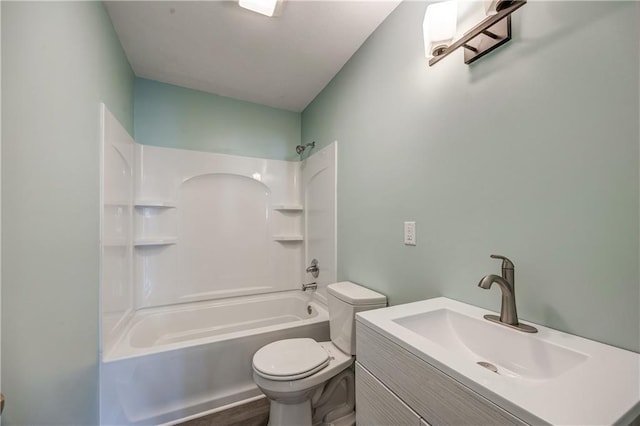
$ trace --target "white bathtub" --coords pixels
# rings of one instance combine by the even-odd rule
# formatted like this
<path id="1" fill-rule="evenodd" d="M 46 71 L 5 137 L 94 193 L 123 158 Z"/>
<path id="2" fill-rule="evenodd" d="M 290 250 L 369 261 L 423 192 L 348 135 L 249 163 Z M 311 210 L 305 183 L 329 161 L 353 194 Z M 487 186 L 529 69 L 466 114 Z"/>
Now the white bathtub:
<path id="1" fill-rule="evenodd" d="M 266 295 L 243 297 L 211 302 L 202 302 L 138 311 L 110 352 L 103 355 L 100 371 L 101 376 L 100 401 L 100 423 L 106 425 L 172 423 L 197 414 L 219 410 L 262 395 L 252 381 L 251 359 L 254 353 L 265 344 L 280 339 L 298 337 L 311 337 L 320 341 L 329 339 L 328 315 L 325 307 L 311 300 L 311 293 L 292 291 Z"/>

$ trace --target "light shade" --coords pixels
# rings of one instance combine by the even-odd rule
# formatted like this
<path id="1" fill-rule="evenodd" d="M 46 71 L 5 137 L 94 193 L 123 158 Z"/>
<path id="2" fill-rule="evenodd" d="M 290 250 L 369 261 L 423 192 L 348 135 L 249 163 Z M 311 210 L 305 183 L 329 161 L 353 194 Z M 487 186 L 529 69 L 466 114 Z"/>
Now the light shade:
<path id="1" fill-rule="evenodd" d="M 502 10 L 507 8 L 511 6 L 515 3 L 513 0 L 484 0 L 485 6 L 486 15 L 491 16 L 496 14 Z"/>
<path id="2" fill-rule="evenodd" d="M 427 7 L 423 23 L 423 31 L 425 47 L 425 53 L 428 59 L 436 55 L 449 45 L 453 40 L 456 34 L 457 16 L 457 0 L 450 0 L 431 4 Z"/>
<path id="3" fill-rule="evenodd" d="M 491 16 L 496 14 L 497 12 L 496 8 L 498 1 L 499 0 L 484 0 L 485 12 L 487 16 Z"/>
<path id="4" fill-rule="evenodd" d="M 280 5 L 283 0 L 239 0 L 239 6 L 257 13 L 267 16 L 271 17 L 277 14 Z"/>

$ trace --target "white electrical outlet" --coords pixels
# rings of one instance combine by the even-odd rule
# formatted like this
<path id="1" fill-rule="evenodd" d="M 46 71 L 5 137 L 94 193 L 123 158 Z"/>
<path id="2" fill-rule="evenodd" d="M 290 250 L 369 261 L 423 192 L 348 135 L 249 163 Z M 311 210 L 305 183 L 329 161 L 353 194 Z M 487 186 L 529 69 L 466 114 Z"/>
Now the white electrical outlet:
<path id="1" fill-rule="evenodd" d="M 415 246 L 416 244 L 416 223 L 413 221 L 407 221 L 409 222 L 404 222 L 404 244 L 406 245 L 410 245 Z"/>

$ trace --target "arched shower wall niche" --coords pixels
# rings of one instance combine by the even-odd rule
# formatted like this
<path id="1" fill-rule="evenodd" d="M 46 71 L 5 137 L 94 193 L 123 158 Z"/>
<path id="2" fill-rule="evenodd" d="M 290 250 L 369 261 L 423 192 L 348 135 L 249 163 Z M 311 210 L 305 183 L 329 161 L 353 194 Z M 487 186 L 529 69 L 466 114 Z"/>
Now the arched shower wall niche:
<path id="1" fill-rule="evenodd" d="M 140 308 L 295 289 L 300 286 L 302 259 L 302 209 L 300 199 L 300 163 L 137 145 L 136 179 L 135 240 L 134 265 L 136 288 L 136 307 Z M 282 206 L 301 206 L 298 211 L 283 210 Z"/>

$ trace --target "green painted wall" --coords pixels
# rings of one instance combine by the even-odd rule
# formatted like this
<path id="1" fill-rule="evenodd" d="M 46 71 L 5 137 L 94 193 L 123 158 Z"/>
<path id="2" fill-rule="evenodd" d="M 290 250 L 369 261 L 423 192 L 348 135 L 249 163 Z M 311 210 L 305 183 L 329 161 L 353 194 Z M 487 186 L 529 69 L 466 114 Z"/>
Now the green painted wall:
<path id="1" fill-rule="evenodd" d="M 129 131 L 133 130 L 133 75 L 102 2 L 2 2 L 2 368 L 2 390 L 7 398 L 7 406 L 2 418 L 3 424 L 89 425 L 98 423 L 98 297 L 99 261 L 99 103 L 103 100 Z"/>
<path id="2" fill-rule="evenodd" d="M 298 160 L 294 147 L 300 143 L 300 113 L 291 112 L 145 79 L 136 78 L 134 99 L 135 133 L 136 142 L 150 145 L 283 160 Z"/>
<path id="3" fill-rule="evenodd" d="M 499 264 L 487 258 L 492 251 L 510 256 L 515 262 L 520 317 L 618 346 L 639 350 L 640 297 L 638 263 L 639 56 L 638 35 L 638 5 L 634 2 L 531 2 L 514 16 L 514 41 L 471 67 L 464 66 L 458 53 L 432 68 L 426 67 L 420 35 L 425 3 L 405 2 L 389 17 L 306 111 L 301 115 L 140 79 L 135 84 L 136 139 L 142 143 L 279 159 L 297 159 L 293 148 L 301 141 L 315 140 L 322 146 L 339 139 L 339 278 L 360 282 L 388 294 L 392 304 L 442 295 L 498 310 L 499 290 L 483 291 L 475 286 L 483 274 L 499 272 Z M 133 75 L 101 2 L 2 3 L 2 389 L 9 400 L 3 419 L 4 424 L 97 424 L 99 173 L 99 102 L 103 100 L 129 131 L 133 132 Z M 418 247 L 402 245 L 402 221 L 418 221 Z"/>
<path id="4" fill-rule="evenodd" d="M 501 297 L 497 287 L 486 292 L 476 286 L 482 275 L 500 272 L 500 262 L 489 259 L 491 252 L 506 255 L 515 262 L 518 309 L 521 318 L 636 351 L 640 350 L 638 217 L 639 71 L 638 3 L 634 2 L 535 2 L 530 2 L 513 16 L 514 40 L 470 67 L 463 64 L 460 51 L 430 69 L 424 59 L 421 28 L 426 2 L 403 2 L 302 114 L 302 140 L 316 140 L 321 146 L 339 140 L 338 237 L 339 278 L 360 282 L 388 295 L 392 305 L 442 295 L 498 311 Z M 403 221 L 417 221 L 417 247 L 403 246 Z"/>

